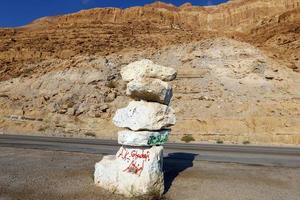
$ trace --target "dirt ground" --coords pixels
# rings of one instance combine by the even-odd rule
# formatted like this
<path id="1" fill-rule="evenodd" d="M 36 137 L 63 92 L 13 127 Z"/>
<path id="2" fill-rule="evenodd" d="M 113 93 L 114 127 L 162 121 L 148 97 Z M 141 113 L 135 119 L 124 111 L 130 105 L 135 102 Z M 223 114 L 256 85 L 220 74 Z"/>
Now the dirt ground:
<path id="1" fill-rule="evenodd" d="M 170 200 L 188 200 L 192 199 L 211 200 L 218 199 L 227 200 L 242 200 L 267 199 L 278 200 L 284 199 L 293 200 L 298 200 L 300 196 L 300 168 L 287 168 L 252 166 L 224 163 L 219 163 L 200 161 L 193 161 L 194 156 L 191 154 L 185 154 L 186 160 L 180 160 L 172 159 L 172 154 L 165 158 L 164 164 L 166 188 L 165 199 Z M 8 148 L 0 147 L 0 200 L 26 200 L 37 199 L 50 200 L 62 199 L 66 200 L 83 199 L 87 200 L 102 199 L 125 199 L 121 196 L 110 194 L 100 188 L 94 186 L 93 181 L 93 174 L 94 162 L 101 160 L 101 155 L 52 151 L 46 151 L 23 149 Z"/>

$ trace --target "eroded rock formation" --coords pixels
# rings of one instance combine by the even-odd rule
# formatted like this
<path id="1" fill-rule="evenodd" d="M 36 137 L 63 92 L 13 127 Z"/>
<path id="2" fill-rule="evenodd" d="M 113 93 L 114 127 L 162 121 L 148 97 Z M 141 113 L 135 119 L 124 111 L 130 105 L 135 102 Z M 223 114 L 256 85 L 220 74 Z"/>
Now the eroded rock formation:
<path id="1" fill-rule="evenodd" d="M 0 29 L 0 64 L 2 68 L 0 75 L 0 80 L 37 73 L 43 73 L 53 69 L 46 68 L 41 65 L 33 65 L 45 60 L 54 59 L 69 59 L 77 55 L 107 55 L 115 52 L 126 51 L 133 49 L 160 48 L 167 45 L 195 41 L 210 37 L 223 36 L 233 37 L 256 45 L 267 51 L 277 59 L 288 62 L 288 66 L 296 70 L 299 69 L 298 51 L 299 52 L 299 13 L 300 0 L 232 0 L 227 3 L 216 6 L 202 7 L 186 5 L 179 7 L 159 2 L 142 7 L 134 7 L 123 10 L 115 8 L 102 8 L 82 11 L 77 13 L 53 17 L 47 17 L 37 20 L 26 26 L 14 29 Z"/>

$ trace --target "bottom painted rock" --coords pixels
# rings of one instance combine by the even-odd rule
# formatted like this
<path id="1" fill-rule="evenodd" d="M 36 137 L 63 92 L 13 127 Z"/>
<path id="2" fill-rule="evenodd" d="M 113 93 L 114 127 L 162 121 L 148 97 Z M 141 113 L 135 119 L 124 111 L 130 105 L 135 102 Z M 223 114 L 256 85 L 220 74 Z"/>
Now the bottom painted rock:
<path id="1" fill-rule="evenodd" d="M 162 167 L 163 163 L 163 146 L 154 146 L 150 148 L 144 147 L 130 147 L 122 146 L 119 150 L 115 156 L 104 156 L 102 160 L 95 165 L 95 169 L 94 178 L 95 184 L 113 192 L 121 194 L 128 197 L 150 196 L 154 198 L 159 197 L 163 194 L 164 188 L 164 183 Z"/>

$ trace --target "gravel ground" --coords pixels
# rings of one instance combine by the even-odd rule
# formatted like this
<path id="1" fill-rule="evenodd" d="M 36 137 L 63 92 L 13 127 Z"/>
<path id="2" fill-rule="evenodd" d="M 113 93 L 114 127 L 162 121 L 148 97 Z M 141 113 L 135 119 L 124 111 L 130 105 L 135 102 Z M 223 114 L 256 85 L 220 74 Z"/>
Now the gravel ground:
<path id="1" fill-rule="evenodd" d="M 300 194 L 300 168 L 286 168 L 253 166 L 224 163 L 219 163 L 200 161 L 193 161 L 193 154 L 186 154 L 186 160 L 179 160 L 171 159 L 172 155 L 165 159 L 164 166 L 165 170 L 166 190 L 165 199 L 170 200 L 191 200 L 189 199 L 210 200 L 218 199 L 227 200 L 255 200 L 253 199 L 276 200 L 286 199 L 291 200 L 299 200 Z M 94 164 L 101 159 L 101 155 L 52 151 L 45 151 L 24 149 L 8 148 L 0 147 L 0 200 L 29 200 L 33 199 L 37 200 L 41 199 L 46 200 L 58 199 L 69 200 L 80 199 L 89 200 L 124 199 L 124 197 L 108 193 L 100 188 L 94 186 L 93 181 L 93 172 Z"/>

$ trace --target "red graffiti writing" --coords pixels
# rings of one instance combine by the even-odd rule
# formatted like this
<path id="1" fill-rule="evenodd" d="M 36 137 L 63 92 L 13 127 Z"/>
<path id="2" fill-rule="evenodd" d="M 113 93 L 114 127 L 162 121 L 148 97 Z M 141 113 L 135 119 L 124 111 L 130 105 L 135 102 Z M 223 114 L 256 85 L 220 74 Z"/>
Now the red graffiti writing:
<path id="1" fill-rule="evenodd" d="M 140 176 L 140 175 L 142 172 L 144 168 L 144 161 L 142 161 L 141 167 L 139 163 L 138 165 L 137 162 L 133 160 L 127 168 L 122 171 L 127 171 L 127 172 L 135 174 L 139 176 Z"/>
<path id="2" fill-rule="evenodd" d="M 121 159 L 129 161 L 127 160 L 131 160 L 130 159 L 128 156 L 130 155 L 128 151 L 126 150 L 128 149 L 122 148 L 121 147 L 121 151 L 119 155 L 116 156 L 120 158 L 121 156 Z"/>
<path id="3" fill-rule="evenodd" d="M 149 162 L 150 158 L 149 156 L 149 152 L 148 150 L 145 154 L 143 149 L 141 154 L 140 154 L 135 150 L 134 149 L 131 153 L 131 157 L 135 159 L 142 158 L 140 159 L 148 160 Z"/>
<path id="4" fill-rule="evenodd" d="M 145 162 L 150 161 L 150 152 L 148 151 L 144 152 L 144 150 L 129 149 L 129 150 L 123 147 L 122 146 L 118 154 L 117 153 L 117 157 L 129 163 L 128 167 L 123 170 L 124 171 L 135 174 L 139 176 L 142 172 L 144 168 Z"/>

